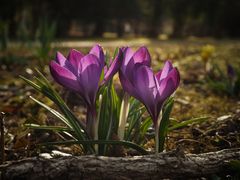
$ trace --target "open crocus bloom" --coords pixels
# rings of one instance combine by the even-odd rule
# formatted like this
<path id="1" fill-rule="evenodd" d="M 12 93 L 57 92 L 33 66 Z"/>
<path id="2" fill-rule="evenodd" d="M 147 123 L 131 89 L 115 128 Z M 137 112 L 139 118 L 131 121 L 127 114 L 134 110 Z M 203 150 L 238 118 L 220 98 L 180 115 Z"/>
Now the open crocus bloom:
<path id="1" fill-rule="evenodd" d="M 146 107 L 153 120 L 155 127 L 157 122 L 159 114 L 166 99 L 171 96 L 176 89 L 179 85 L 180 80 L 180 76 L 178 70 L 172 66 L 172 64 L 167 60 L 163 69 L 158 72 L 159 73 L 154 74 L 152 70 L 149 66 L 150 66 L 150 57 L 148 52 L 146 48 L 143 47 L 138 49 L 135 53 L 128 53 L 129 50 L 124 49 L 124 57 L 122 65 L 120 71 L 120 79 L 124 90 L 137 99 L 143 103 Z"/>
<path id="2" fill-rule="evenodd" d="M 67 58 L 63 56 L 59 51 L 56 55 L 55 62 L 54 60 L 50 62 L 50 71 L 53 77 L 57 82 L 63 86 L 76 92 L 81 96 L 89 107 L 94 107 L 95 103 L 96 95 L 100 84 L 106 83 L 118 70 L 121 64 L 122 51 L 120 49 L 117 56 L 111 64 L 109 68 L 104 67 L 105 65 L 105 57 L 102 49 L 99 45 L 95 45 L 86 56 L 84 54 L 76 50 L 71 50 Z M 105 69 L 103 82 L 100 82 L 100 78 L 103 68 Z"/>
<path id="3" fill-rule="evenodd" d="M 119 72 L 119 76 L 123 89 L 131 95 L 134 93 L 132 92 L 134 88 L 133 85 L 130 80 L 133 76 L 135 74 L 134 67 L 134 66 L 138 65 L 139 67 L 140 63 L 142 65 L 150 66 L 151 62 L 150 54 L 149 53 L 146 47 L 142 46 L 135 52 L 130 48 L 129 47 L 123 48 L 122 47 L 123 55 L 123 59 L 121 67 Z"/>

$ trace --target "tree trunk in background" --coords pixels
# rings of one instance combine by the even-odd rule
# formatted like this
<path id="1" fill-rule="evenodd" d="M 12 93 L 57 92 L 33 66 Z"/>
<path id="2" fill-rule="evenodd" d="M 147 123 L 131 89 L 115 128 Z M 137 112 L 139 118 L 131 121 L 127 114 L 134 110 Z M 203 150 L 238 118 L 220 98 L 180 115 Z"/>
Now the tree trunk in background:
<path id="1" fill-rule="evenodd" d="M 158 29 L 161 23 L 160 20 L 161 22 L 162 10 L 162 0 L 154 0 L 153 3 L 153 13 L 152 17 L 150 21 L 150 27 L 149 31 L 148 36 L 152 38 L 156 38 L 158 36 L 159 32 L 159 30 Z"/>
<path id="2" fill-rule="evenodd" d="M 214 175 L 228 175 L 234 173 L 229 164 L 233 160 L 240 160 L 240 148 L 235 149 L 228 149 L 220 151 L 201 154 L 184 154 L 179 151 L 175 151 L 153 155 L 129 157 L 114 157 L 92 156 L 66 157 L 50 159 L 34 158 L 30 158 L 13 162 L 9 162 L 3 165 L 0 165 L 0 170 L 2 174 L 2 179 L 31 179 L 35 180 L 50 179 L 118 179 L 155 179 L 168 178 L 175 179 L 184 178 L 211 177 Z"/>
<path id="3" fill-rule="evenodd" d="M 117 35 L 119 38 L 123 37 L 124 33 L 124 22 L 123 21 L 119 19 L 117 22 Z"/>
<path id="4" fill-rule="evenodd" d="M 183 37 L 183 31 L 185 23 L 185 20 L 188 18 L 189 12 L 192 8 L 192 4 L 190 4 L 188 0 L 181 0 L 177 1 L 173 1 L 175 2 L 171 5 L 172 18 L 173 16 L 174 24 L 172 37 L 176 38 Z"/>
<path id="5" fill-rule="evenodd" d="M 93 36 L 98 37 L 102 37 L 104 32 L 104 22 L 101 20 L 97 20 L 95 25 L 95 29 L 93 35 Z"/>
<path id="6" fill-rule="evenodd" d="M 181 18 L 176 18 L 174 22 L 174 28 L 172 37 L 177 38 L 182 37 L 182 31 L 183 23 Z"/>

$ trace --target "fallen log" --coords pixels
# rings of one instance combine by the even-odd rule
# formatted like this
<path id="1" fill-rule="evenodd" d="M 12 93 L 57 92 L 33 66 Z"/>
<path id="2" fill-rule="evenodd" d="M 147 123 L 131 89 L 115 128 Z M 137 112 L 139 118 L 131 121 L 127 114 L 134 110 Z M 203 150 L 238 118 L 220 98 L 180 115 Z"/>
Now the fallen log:
<path id="1" fill-rule="evenodd" d="M 15 161 L 7 162 L 0 166 L 0 170 L 2 179 L 31 179 L 35 180 L 50 179 L 107 179 L 156 179 L 167 178 L 174 179 L 204 177 L 209 177 L 214 174 L 226 175 L 232 173 L 228 163 L 233 160 L 240 160 L 240 148 L 235 149 L 228 149 L 214 152 L 199 154 L 185 154 L 178 151 L 173 151 L 165 153 L 160 153 L 156 155 L 151 155 L 128 157 L 107 157 L 90 155 L 88 156 L 76 156 L 47 159 L 36 157 Z"/>

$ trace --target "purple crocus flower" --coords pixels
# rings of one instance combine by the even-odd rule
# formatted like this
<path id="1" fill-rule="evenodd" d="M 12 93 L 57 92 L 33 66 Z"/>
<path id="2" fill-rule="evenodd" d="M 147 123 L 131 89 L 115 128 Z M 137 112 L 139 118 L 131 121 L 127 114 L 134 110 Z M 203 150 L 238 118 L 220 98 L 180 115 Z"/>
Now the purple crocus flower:
<path id="1" fill-rule="evenodd" d="M 176 89 L 179 85 L 180 80 L 180 76 L 178 70 L 172 66 L 171 61 L 166 61 L 163 69 L 158 72 L 159 73 L 154 74 L 152 70 L 149 66 L 150 66 L 150 55 L 145 47 L 141 47 L 134 53 L 131 52 L 131 49 L 128 48 L 124 49 L 124 57 L 122 65 L 120 71 L 120 80 L 124 90 L 144 104 L 152 118 L 155 126 L 156 126 L 159 114 L 165 101 Z"/>
<path id="2" fill-rule="evenodd" d="M 56 55 L 55 62 L 54 60 L 50 62 L 50 71 L 54 79 L 60 84 L 65 87 L 78 93 L 84 100 L 88 106 L 94 106 L 97 92 L 99 87 L 99 84 L 103 84 L 107 83 L 118 70 L 121 64 L 122 49 L 120 50 L 117 56 L 108 68 L 105 65 L 105 56 L 102 49 L 99 45 L 95 45 L 90 51 L 87 55 L 85 55 L 79 51 L 75 50 L 76 49 L 71 50 L 67 58 L 66 58 L 58 51 Z M 104 78 L 102 82 L 100 82 L 100 77 L 104 67 Z"/>
<path id="3" fill-rule="evenodd" d="M 124 90 L 130 94 L 131 95 L 134 88 L 132 86 L 132 82 L 131 84 L 130 80 L 135 73 L 134 68 L 134 66 L 142 64 L 143 65 L 150 66 L 151 62 L 151 58 L 149 53 L 146 47 L 142 46 L 135 52 L 131 49 L 132 48 L 126 47 L 122 48 L 123 54 L 123 59 L 121 67 L 119 73 L 119 77 Z"/>
<path id="4" fill-rule="evenodd" d="M 67 58 L 63 56 L 60 52 L 57 52 L 55 60 L 51 61 L 49 67 L 50 67 L 50 71 L 53 77 L 58 83 L 67 88 L 78 93 L 82 97 L 85 102 L 87 106 L 88 111 L 87 116 L 87 130 L 92 137 L 94 137 L 93 129 L 92 128 L 95 121 L 96 115 L 95 105 L 96 97 L 97 92 L 100 84 L 102 85 L 108 82 L 119 69 L 122 61 L 121 59 L 122 55 L 122 50 L 120 49 L 118 54 L 114 60 L 110 65 L 108 69 L 105 65 L 105 56 L 102 49 L 99 45 L 95 45 L 90 51 L 89 53 L 85 55 L 79 51 L 75 50 L 71 50 Z M 101 83 L 100 78 L 104 68 L 104 77 Z"/>

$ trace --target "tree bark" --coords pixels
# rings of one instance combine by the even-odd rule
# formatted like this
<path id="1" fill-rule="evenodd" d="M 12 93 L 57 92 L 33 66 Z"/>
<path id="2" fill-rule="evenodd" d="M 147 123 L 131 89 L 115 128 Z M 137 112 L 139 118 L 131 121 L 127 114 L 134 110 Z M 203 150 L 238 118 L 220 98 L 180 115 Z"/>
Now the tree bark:
<path id="1" fill-rule="evenodd" d="M 1 179 L 31 179 L 35 180 L 52 179 L 121 179 L 154 179 L 169 178 L 174 179 L 204 177 L 209 177 L 214 174 L 226 175 L 232 173 L 229 164 L 230 161 L 235 160 L 240 160 L 240 148 L 235 149 L 228 149 L 215 152 L 200 154 L 184 154 L 179 151 L 175 151 L 164 153 L 160 153 L 156 155 L 152 155 L 129 157 L 107 157 L 90 155 L 90 156 L 76 156 L 46 159 L 36 157 L 5 163 L 7 164 L 0 165 Z"/>

